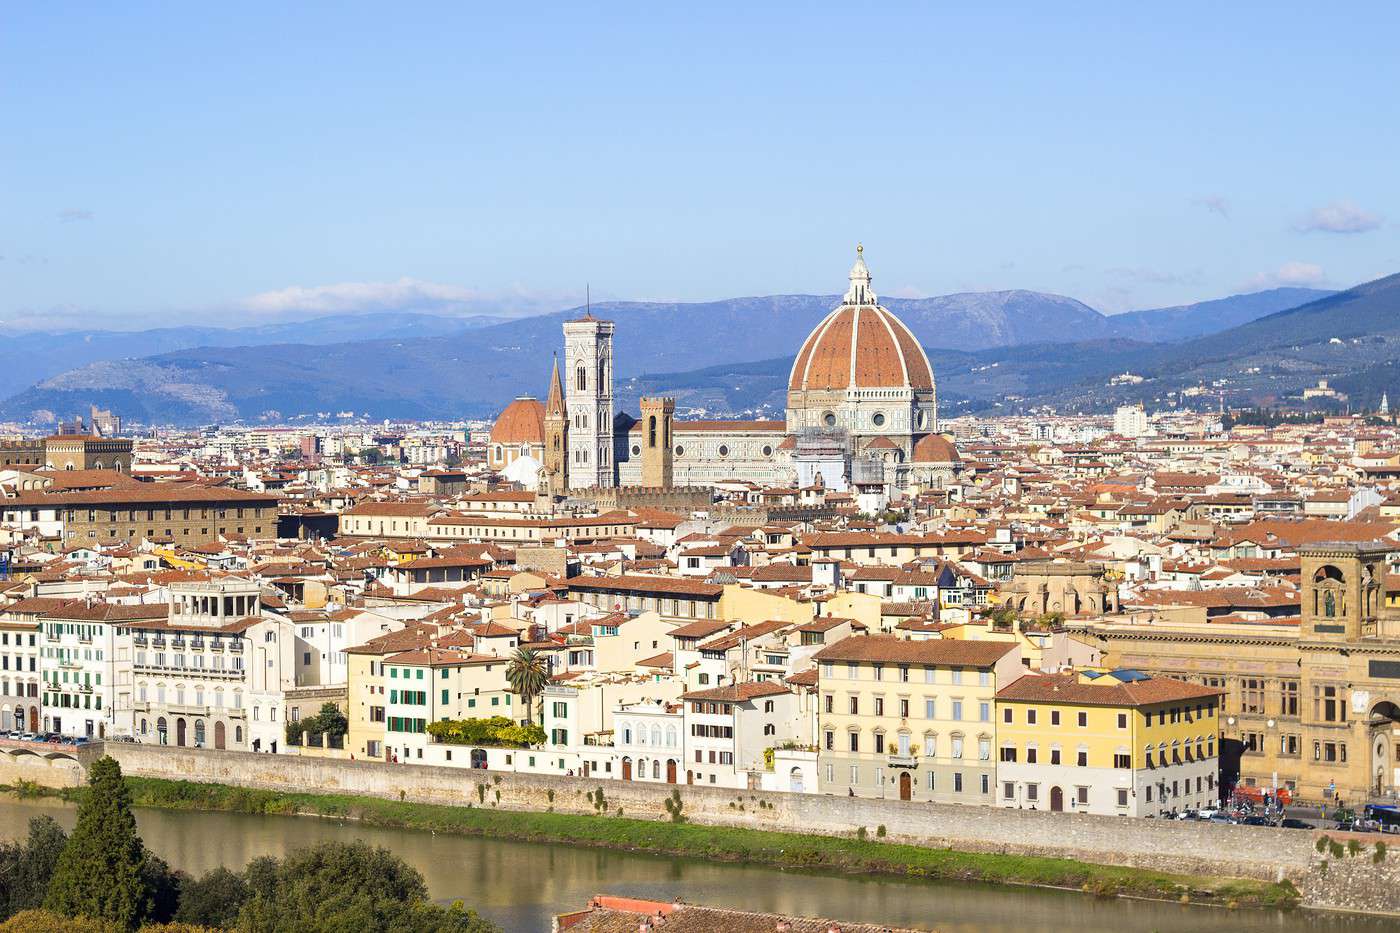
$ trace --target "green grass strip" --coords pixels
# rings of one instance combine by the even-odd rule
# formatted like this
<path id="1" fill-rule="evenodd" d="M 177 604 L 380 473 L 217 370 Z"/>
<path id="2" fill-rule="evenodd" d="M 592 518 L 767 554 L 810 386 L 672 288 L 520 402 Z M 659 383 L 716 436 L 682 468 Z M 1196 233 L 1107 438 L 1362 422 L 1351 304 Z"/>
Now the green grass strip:
<path id="1" fill-rule="evenodd" d="M 859 836 L 830 836 L 630 818 L 620 816 L 503 810 L 478 805 L 454 806 L 405 802 L 345 794 L 279 792 L 164 779 L 126 777 L 135 805 L 153 808 L 286 815 L 311 815 L 358 820 L 370 825 L 515 840 L 592 846 L 658 855 L 758 864 L 825 873 L 876 873 L 902 877 L 1075 889 L 1103 896 L 1129 896 L 1243 907 L 1292 908 L 1300 896 L 1292 883 L 1176 874 L 1132 867 L 1100 865 L 1064 858 L 971 852 L 878 841 L 878 826 Z M 81 789 L 52 792 L 67 799 L 76 799 Z"/>

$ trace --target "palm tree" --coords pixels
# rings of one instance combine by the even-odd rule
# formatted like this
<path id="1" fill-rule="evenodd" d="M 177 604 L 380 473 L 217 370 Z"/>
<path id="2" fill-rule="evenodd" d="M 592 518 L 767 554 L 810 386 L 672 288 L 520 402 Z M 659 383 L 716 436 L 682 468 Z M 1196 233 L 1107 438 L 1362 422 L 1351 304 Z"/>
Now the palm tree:
<path id="1" fill-rule="evenodd" d="M 550 667 L 544 656 L 529 648 L 519 648 L 515 653 L 506 670 L 506 676 L 514 692 L 521 696 L 525 702 L 528 723 L 533 724 L 533 701 L 541 695 L 550 678 Z"/>

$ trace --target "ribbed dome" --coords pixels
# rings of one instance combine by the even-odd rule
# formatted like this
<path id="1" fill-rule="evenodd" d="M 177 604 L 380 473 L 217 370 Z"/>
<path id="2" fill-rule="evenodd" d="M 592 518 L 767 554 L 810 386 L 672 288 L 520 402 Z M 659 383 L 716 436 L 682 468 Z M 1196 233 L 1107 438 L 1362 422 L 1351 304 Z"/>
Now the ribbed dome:
<path id="1" fill-rule="evenodd" d="M 901 321 L 886 309 L 875 305 L 842 306 L 832 313 L 814 330 L 798 353 L 790 378 L 789 391 L 859 388 L 897 388 L 932 389 L 934 384 L 931 366 L 917 341 Z"/>
<path id="2" fill-rule="evenodd" d="M 914 447 L 911 460 L 916 463 L 960 463 L 961 459 L 956 447 L 950 439 L 944 435 L 938 434 L 928 434 L 919 440 Z"/>
<path id="3" fill-rule="evenodd" d="M 535 398 L 522 396 L 511 402 L 496 420 L 492 428 L 490 439 L 493 444 L 542 444 L 544 440 L 544 405 Z"/>
<path id="4" fill-rule="evenodd" d="M 865 388 L 895 388 L 934 389 L 931 366 L 914 336 L 897 317 L 879 305 L 871 285 L 872 278 L 864 261 L 862 248 L 858 247 L 856 260 L 849 274 L 850 286 L 840 306 L 825 318 L 809 336 L 797 356 L 790 378 L 789 391 Z"/>

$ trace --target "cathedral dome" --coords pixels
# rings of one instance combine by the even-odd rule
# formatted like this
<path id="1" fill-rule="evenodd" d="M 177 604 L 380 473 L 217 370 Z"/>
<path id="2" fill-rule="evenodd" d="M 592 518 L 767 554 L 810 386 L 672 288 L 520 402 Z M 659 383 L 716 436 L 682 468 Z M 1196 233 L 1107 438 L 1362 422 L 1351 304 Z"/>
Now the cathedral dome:
<path id="1" fill-rule="evenodd" d="M 858 256 L 849 276 L 851 284 L 841 306 L 829 314 L 811 333 L 798 353 L 790 376 L 789 391 L 883 388 L 934 389 L 934 377 L 927 358 L 915 337 L 895 315 L 879 305 L 870 284 L 872 279 L 862 256 Z"/>
<path id="2" fill-rule="evenodd" d="M 490 443 L 503 445 L 544 444 L 544 406 L 539 400 L 532 397 L 522 396 L 511 402 L 496 420 L 491 430 Z"/>
<path id="3" fill-rule="evenodd" d="M 961 458 L 954 444 L 947 436 L 940 434 L 928 434 L 919 440 L 914 447 L 912 461 L 916 463 L 949 463 L 956 464 L 961 463 Z"/>

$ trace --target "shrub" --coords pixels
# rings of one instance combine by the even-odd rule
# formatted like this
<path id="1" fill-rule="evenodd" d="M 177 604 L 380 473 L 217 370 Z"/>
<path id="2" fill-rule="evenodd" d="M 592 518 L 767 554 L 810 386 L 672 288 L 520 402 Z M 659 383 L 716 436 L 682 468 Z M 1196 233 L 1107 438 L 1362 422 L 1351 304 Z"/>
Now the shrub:
<path id="1" fill-rule="evenodd" d="M 1383 841 L 1379 841 L 1375 844 L 1372 860 L 1374 864 L 1380 864 L 1385 860 L 1387 853 L 1387 846 Z"/>
<path id="2" fill-rule="evenodd" d="M 437 741 L 449 744 L 494 747 L 524 748 L 540 745 L 546 741 L 547 735 L 542 727 L 534 724 L 519 726 L 506 717 L 493 717 L 431 722 L 427 724 L 426 731 Z"/>

